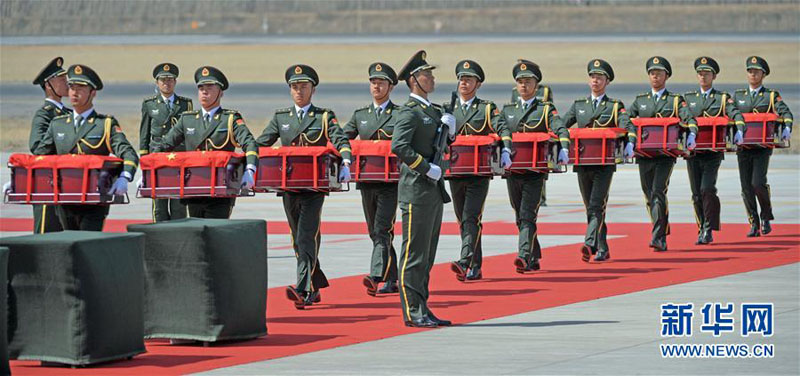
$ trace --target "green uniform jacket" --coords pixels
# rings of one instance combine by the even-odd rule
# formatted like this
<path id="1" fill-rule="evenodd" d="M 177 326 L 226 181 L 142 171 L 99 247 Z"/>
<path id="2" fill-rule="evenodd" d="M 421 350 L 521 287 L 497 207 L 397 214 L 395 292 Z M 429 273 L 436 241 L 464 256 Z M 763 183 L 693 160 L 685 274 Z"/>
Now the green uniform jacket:
<path id="1" fill-rule="evenodd" d="M 697 132 L 697 124 L 684 99 L 681 95 L 670 92 L 666 89 L 658 100 L 658 103 L 654 103 L 651 92 L 642 93 L 638 95 L 631 106 L 628 111 L 631 118 L 644 117 L 676 117 L 680 118 L 681 126 L 688 128 L 692 132 Z"/>
<path id="2" fill-rule="evenodd" d="M 403 107 L 394 114 L 398 117 L 392 140 L 392 151 L 402 162 L 399 184 L 398 201 L 406 203 L 416 204 L 436 203 L 440 200 L 446 203 L 451 200 L 445 189 L 443 178 L 435 182 L 426 175 L 430 168 L 429 160 L 434 156 L 434 143 L 438 129 L 441 125 L 442 108 L 435 104 L 427 105 L 414 98 L 410 98 Z M 448 143 L 453 141 L 448 139 Z"/>
<path id="3" fill-rule="evenodd" d="M 765 113 L 772 112 L 776 113 L 784 124 L 791 128 L 793 124 L 793 115 L 789 108 L 782 99 L 779 93 L 775 90 L 762 87 L 754 98 L 749 95 L 749 89 L 740 89 L 736 91 L 733 98 L 736 106 L 741 113 Z"/>
<path id="4" fill-rule="evenodd" d="M 459 135 L 483 135 L 496 134 L 504 140 L 504 146 L 508 147 L 507 143 L 510 142 L 511 131 L 507 127 L 505 122 L 500 121 L 500 112 L 497 107 L 493 102 L 475 97 L 466 112 L 461 108 L 459 99 L 454 103 L 445 103 L 444 106 L 451 109 L 452 114 L 456 117 L 456 133 Z"/>
<path id="5" fill-rule="evenodd" d="M 177 122 L 162 140 L 161 145 L 154 148 L 153 152 L 174 151 L 178 145 L 185 144 L 185 151 L 234 151 L 238 148 L 245 152 L 247 164 L 258 165 L 258 153 L 257 146 L 253 137 L 246 125 L 242 116 L 238 111 L 220 108 L 216 111 L 207 127 L 202 117 L 202 111 L 198 110 L 183 112 Z"/>
<path id="6" fill-rule="evenodd" d="M 523 133 L 536 132 L 552 132 L 556 134 L 563 148 L 568 148 L 570 143 L 568 130 L 564 126 L 554 105 L 550 102 L 543 102 L 535 98 L 528 109 L 523 111 L 522 104 L 515 102 L 504 105 L 499 117 L 499 126 L 507 130 L 509 136 L 503 136 L 504 145 L 510 149 L 511 147 L 511 139 L 510 134 L 517 132 Z"/>
<path id="7" fill-rule="evenodd" d="M 708 117 L 727 116 L 730 120 L 734 122 L 738 130 L 744 131 L 744 121 L 743 117 L 737 108 L 734 101 L 730 95 L 726 92 L 718 91 L 713 87 L 707 97 L 703 98 L 703 93 L 697 90 L 685 93 L 684 98 L 688 104 L 688 109 L 694 117 Z"/>
<path id="8" fill-rule="evenodd" d="M 308 109 L 306 114 L 300 122 L 293 107 L 276 110 L 273 117 L 257 140 L 258 146 L 272 146 L 279 138 L 282 146 L 325 146 L 330 141 L 339 152 L 343 159 L 351 160 L 351 150 L 349 142 L 342 129 L 339 125 L 334 113 L 329 109 L 316 107 L 312 104 Z"/>
<path id="9" fill-rule="evenodd" d="M 187 111 L 193 111 L 192 99 L 176 95 L 173 103 L 172 110 L 169 110 L 160 93 L 151 97 L 145 98 L 142 104 L 142 115 L 140 129 L 139 154 L 144 155 L 152 151 L 156 146 L 162 142 L 162 139 L 177 122 L 181 113 Z M 183 151 L 184 149 L 183 145 L 178 145 L 174 150 Z"/>
<path id="10" fill-rule="evenodd" d="M 107 155 L 113 154 L 124 160 L 124 170 L 134 176 L 138 165 L 138 156 L 135 150 L 129 142 L 115 118 L 109 115 L 99 114 L 93 111 L 76 131 L 74 124 L 73 116 L 69 114 L 56 117 L 52 120 L 48 129 L 41 141 L 33 153 L 37 155 L 68 154 Z"/>
<path id="11" fill-rule="evenodd" d="M 32 125 L 29 140 L 29 148 L 33 154 L 35 151 L 47 132 L 51 121 L 56 117 L 65 114 L 71 114 L 70 110 L 64 107 L 64 110 L 60 109 L 55 105 L 49 101 L 45 101 L 44 105 L 37 110 L 32 121 Z"/>
<path id="12" fill-rule="evenodd" d="M 622 101 L 610 98 L 606 94 L 595 109 L 593 105 L 591 96 L 584 98 L 576 99 L 568 111 L 561 119 L 565 128 L 569 128 L 575 126 L 579 128 L 601 128 L 606 127 L 613 128 L 617 127 L 622 128 L 628 131 L 628 141 L 632 143 L 636 142 L 636 129 L 631 121 Z"/>
<path id="13" fill-rule="evenodd" d="M 391 140 L 398 118 L 393 116 L 400 107 L 390 101 L 379 118 L 375 114 L 375 107 L 371 104 L 355 110 L 351 118 L 343 127 L 343 131 L 348 139 L 354 139 L 357 137 L 362 140 Z"/>

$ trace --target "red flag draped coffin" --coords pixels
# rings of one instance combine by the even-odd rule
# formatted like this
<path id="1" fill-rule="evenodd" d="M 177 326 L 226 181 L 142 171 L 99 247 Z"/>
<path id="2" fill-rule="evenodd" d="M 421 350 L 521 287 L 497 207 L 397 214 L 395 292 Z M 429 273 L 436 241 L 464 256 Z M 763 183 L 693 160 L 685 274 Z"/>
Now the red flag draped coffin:
<path id="1" fill-rule="evenodd" d="M 106 194 L 110 189 L 114 181 L 121 173 L 123 169 L 123 160 L 110 156 L 68 154 L 64 155 L 44 155 L 40 156 L 25 154 L 12 154 L 9 158 L 8 165 L 11 170 L 11 191 L 4 197 L 8 203 L 23 204 L 110 204 L 127 203 L 127 198 L 123 196 L 114 196 Z"/>
<path id="2" fill-rule="evenodd" d="M 571 145 L 570 143 L 569 153 L 570 163 L 577 166 L 587 166 L 610 165 L 619 164 L 624 162 L 623 154 L 627 132 L 624 128 L 569 128 Z"/>
<path id="3" fill-rule="evenodd" d="M 274 191 L 279 192 L 285 191 L 294 192 L 306 191 L 325 192 L 342 191 L 342 185 L 338 180 L 339 166 L 341 159 L 340 155 L 331 144 L 325 146 L 260 147 L 259 152 L 259 165 L 255 187 L 255 191 L 266 192 Z"/>
<path id="4" fill-rule="evenodd" d="M 499 138 L 495 135 L 459 135 L 449 147 L 449 152 L 446 162 L 449 166 L 444 177 L 487 176 L 500 175 L 503 171 L 500 165 L 500 158 L 501 148 L 499 142 Z"/>
<path id="5" fill-rule="evenodd" d="M 161 198 L 220 197 L 236 197 L 241 195 L 241 179 L 243 172 L 245 159 L 243 154 L 225 151 L 189 151 L 190 152 L 155 153 L 141 157 L 140 162 L 143 178 L 143 185 L 137 190 L 142 197 Z"/>
<path id="6" fill-rule="evenodd" d="M 564 172 L 557 166 L 558 145 L 557 138 L 554 134 L 541 132 L 521 133 L 512 133 L 512 141 L 513 149 L 511 158 L 513 163 L 509 169 L 509 173 L 542 172 Z"/>
<path id="7" fill-rule="evenodd" d="M 720 117 L 697 117 L 698 131 L 696 138 L 696 146 L 695 151 L 708 151 L 723 152 L 727 150 L 727 137 L 730 120 L 729 118 L 720 116 Z"/>
<path id="8" fill-rule="evenodd" d="M 399 159 L 391 151 L 391 141 L 387 140 L 350 140 L 354 162 L 351 168 L 352 179 L 356 182 L 369 183 L 395 183 L 399 181 Z"/>
<path id="9" fill-rule="evenodd" d="M 685 146 L 686 136 L 684 131 L 680 124 L 680 119 L 676 117 L 662 118 L 646 118 L 642 117 L 632 119 L 632 121 L 637 128 L 637 139 L 635 151 L 636 155 L 642 157 L 650 157 L 665 156 L 678 157 L 687 155 L 687 149 Z"/>
<path id="10" fill-rule="evenodd" d="M 746 128 L 744 132 L 743 141 L 740 147 L 745 148 L 761 147 L 778 148 L 786 148 L 790 146 L 788 140 L 784 142 L 780 139 L 782 130 L 784 125 L 779 122 L 777 114 L 771 113 L 743 113 Z"/>

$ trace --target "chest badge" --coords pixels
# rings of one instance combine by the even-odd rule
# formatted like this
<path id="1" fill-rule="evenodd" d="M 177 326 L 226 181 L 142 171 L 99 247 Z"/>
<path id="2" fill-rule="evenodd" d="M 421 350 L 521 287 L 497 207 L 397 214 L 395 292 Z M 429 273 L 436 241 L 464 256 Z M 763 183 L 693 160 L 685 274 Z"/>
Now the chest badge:
<path id="1" fill-rule="evenodd" d="M 188 128 L 187 126 L 186 131 L 187 135 L 194 135 L 195 133 L 195 128 Z"/>
<path id="2" fill-rule="evenodd" d="M 578 110 L 579 114 L 584 114 L 585 112 L 585 110 Z"/>
<path id="3" fill-rule="evenodd" d="M 57 133 L 56 136 L 58 140 L 63 140 L 65 136 L 65 133 Z"/>
<path id="4" fill-rule="evenodd" d="M 158 115 L 159 113 L 159 109 L 153 109 L 151 110 L 152 114 L 153 115 Z"/>
<path id="5" fill-rule="evenodd" d="M 744 100 L 739 100 L 739 102 L 738 100 L 739 104 L 744 104 L 747 102 Z"/>
<path id="6" fill-rule="evenodd" d="M 288 130 L 290 126 L 290 124 L 281 124 L 281 128 L 284 130 Z"/>
<path id="7" fill-rule="evenodd" d="M 360 123 L 363 125 L 365 125 L 369 122 L 365 120 L 361 120 Z"/>
<path id="8" fill-rule="evenodd" d="M 641 105 L 640 104 L 640 109 L 645 110 L 643 109 L 647 109 L 647 105 L 645 104 Z"/>
<path id="9" fill-rule="evenodd" d="M 514 115 L 508 115 L 509 120 L 510 119 L 512 119 L 516 116 Z"/>
<path id="10" fill-rule="evenodd" d="M 426 124 L 432 124 L 432 118 L 431 118 L 427 116 L 426 115 L 423 119 L 423 123 Z"/>
<path id="11" fill-rule="evenodd" d="M 691 102 L 689 103 L 690 107 L 696 107 L 696 103 L 695 102 Z"/>

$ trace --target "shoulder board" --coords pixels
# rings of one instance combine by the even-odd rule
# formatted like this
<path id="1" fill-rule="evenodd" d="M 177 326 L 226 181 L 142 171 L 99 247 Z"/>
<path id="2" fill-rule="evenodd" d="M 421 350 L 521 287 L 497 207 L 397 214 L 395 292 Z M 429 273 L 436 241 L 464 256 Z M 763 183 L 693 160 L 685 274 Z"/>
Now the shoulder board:
<path id="1" fill-rule="evenodd" d="M 187 101 L 191 101 L 191 98 L 182 96 L 177 96 L 176 94 L 176 97 L 180 99 L 189 102 Z"/>
<path id="2" fill-rule="evenodd" d="M 610 98 L 607 96 L 605 98 L 607 102 L 614 103 L 620 103 L 622 102 L 618 99 Z"/>
<path id="3" fill-rule="evenodd" d="M 62 119 L 66 119 L 72 115 L 70 114 L 62 114 L 64 115 L 60 115 L 53 118 L 52 120 Z"/>
<path id="4" fill-rule="evenodd" d="M 181 113 L 180 115 L 183 116 L 194 116 L 200 113 L 200 110 L 194 110 L 190 111 L 186 111 Z"/>
<path id="5" fill-rule="evenodd" d="M 503 106 L 503 108 L 510 107 L 515 107 L 517 104 L 514 102 L 508 102 L 510 103 L 505 103 Z"/>
<path id="6" fill-rule="evenodd" d="M 644 92 L 639 94 L 638 93 L 637 97 L 645 97 L 651 94 L 652 93 Z"/>
<path id="7" fill-rule="evenodd" d="M 292 108 L 288 107 L 286 108 L 276 109 L 275 112 L 275 114 L 284 113 L 288 113 L 292 111 Z"/>
<path id="8" fill-rule="evenodd" d="M 145 102 L 155 100 L 157 99 L 158 95 L 153 95 L 151 96 L 145 97 L 143 101 Z"/>
<path id="9" fill-rule="evenodd" d="M 495 104 L 490 100 L 480 99 L 479 103 L 482 104 L 486 105 L 487 104 Z"/>
<path id="10" fill-rule="evenodd" d="M 47 111 L 49 111 L 53 109 L 55 107 L 51 104 L 47 104 L 43 106 L 43 109 Z"/>
<path id="11" fill-rule="evenodd" d="M 355 110 L 356 112 L 366 110 L 370 108 L 370 105 L 366 105 L 361 107 L 360 107 Z"/>
<path id="12" fill-rule="evenodd" d="M 409 107 L 413 107 L 417 105 L 417 102 L 413 100 L 410 100 L 405 103 L 405 106 Z"/>
<path id="13" fill-rule="evenodd" d="M 717 94 L 721 96 L 724 95 L 728 97 L 731 97 L 729 93 L 725 91 L 717 91 Z"/>
<path id="14" fill-rule="evenodd" d="M 111 115 L 108 115 L 99 113 L 95 113 L 95 118 L 99 119 L 112 118 L 112 119 L 115 118 Z"/>
<path id="15" fill-rule="evenodd" d="M 222 112 L 224 114 L 239 114 L 239 111 L 234 109 L 223 109 Z"/>
<path id="16" fill-rule="evenodd" d="M 747 89 L 737 89 L 736 92 L 739 93 L 746 93 L 747 91 Z"/>
<path id="17" fill-rule="evenodd" d="M 774 92 L 777 93 L 778 91 L 774 89 L 768 88 L 765 87 L 764 90 L 766 94 Z"/>
<path id="18" fill-rule="evenodd" d="M 329 113 L 333 113 L 332 109 L 328 108 L 317 107 L 316 110 L 317 111 L 320 113 L 329 112 Z"/>
<path id="19" fill-rule="evenodd" d="M 574 103 L 579 103 L 583 102 L 587 103 L 591 101 L 589 100 L 591 99 L 583 97 L 585 98 L 579 98 L 574 100 Z"/>

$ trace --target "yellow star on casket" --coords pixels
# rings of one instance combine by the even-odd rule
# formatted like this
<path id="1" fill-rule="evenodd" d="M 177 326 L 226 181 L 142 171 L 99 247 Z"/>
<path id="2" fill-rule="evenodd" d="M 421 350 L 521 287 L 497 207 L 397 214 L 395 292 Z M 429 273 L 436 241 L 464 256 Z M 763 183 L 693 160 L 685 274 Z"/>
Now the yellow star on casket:
<path id="1" fill-rule="evenodd" d="M 169 160 L 173 160 L 175 159 L 177 155 L 175 153 L 171 153 L 167 155 L 167 159 Z"/>

